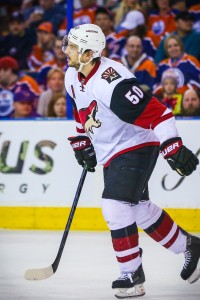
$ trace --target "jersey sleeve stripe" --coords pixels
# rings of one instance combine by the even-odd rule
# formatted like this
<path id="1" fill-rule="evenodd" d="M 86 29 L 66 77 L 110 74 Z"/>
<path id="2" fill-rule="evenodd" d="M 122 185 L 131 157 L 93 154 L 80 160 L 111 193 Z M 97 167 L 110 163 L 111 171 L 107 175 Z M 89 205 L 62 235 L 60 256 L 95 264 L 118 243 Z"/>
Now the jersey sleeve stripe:
<path id="1" fill-rule="evenodd" d="M 151 129 L 153 129 L 159 124 L 164 121 L 173 117 L 173 115 L 171 111 L 170 113 L 169 113 L 165 115 L 164 115 L 158 119 L 152 124 Z"/>
<path id="2" fill-rule="evenodd" d="M 137 126 L 144 127 L 142 128 L 148 129 L 152 128 L 152 127 L 156 121 L 160 119 L 166 109 L 166 106 L 164 106 L 160 102 L 158 106 L 158 101 L 156 98 L 152 97 L 142 113 L 136 118 L 133 124 Z"/>

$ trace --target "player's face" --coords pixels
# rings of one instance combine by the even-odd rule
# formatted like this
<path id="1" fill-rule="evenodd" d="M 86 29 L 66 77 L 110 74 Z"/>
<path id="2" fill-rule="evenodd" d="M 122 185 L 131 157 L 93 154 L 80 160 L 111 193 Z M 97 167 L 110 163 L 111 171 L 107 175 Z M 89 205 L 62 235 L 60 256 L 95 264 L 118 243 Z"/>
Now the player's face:
<path id="1" fill-rule="evenodd" d="M 78 58 L 79 53 L 78 52 L 78 46 L 73 43 L 69 41 L 68 40 L 68 45 L 67 45 L 65 50 L 64 53 L 66 54 L 67 58 L 68 66 L 70 67 L 74 67 L 77 71 L 79 68 L 80 64 Z"/>
<path id="2" fill-rule="evenodd" d="M 169 57 L 172 58 L 177 58 L 181 56 L 182 52 L 180 44 L 174 39 L 172 38 L 168 40 L 167 47 L 167 52 Z"/>

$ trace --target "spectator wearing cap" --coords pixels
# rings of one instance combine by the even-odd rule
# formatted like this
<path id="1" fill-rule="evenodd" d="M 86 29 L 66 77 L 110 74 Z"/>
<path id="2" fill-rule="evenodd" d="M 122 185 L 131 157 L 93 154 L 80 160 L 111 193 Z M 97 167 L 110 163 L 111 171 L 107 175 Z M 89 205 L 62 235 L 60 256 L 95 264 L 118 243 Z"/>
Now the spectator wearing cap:
<path id="1" fill-rule="evenodd" d="M 192 14 L 187 11 L 183 11 L 178 14 L 177 14 L 175 19 L 176 23 L 176 29 L 173 33 L 173 34 L 178 36 L 182 41 L 184 47 L 184 51 L 188 54 L 200 59 L 200 33 L 194 30 L 193 28 L 194 22 L 194 18 Z M 164 48 L 164 44 L 165 38 L 168 36 L 165 36 L 159 45 L 155 58 L 156 65 L 157 64 L 162 60 L 167 57 Z"/>
<path id="2" fill-rule="evenodd" d="M 19 72 L 19 65 L 17 61 L 13 58 L 8 56 L 0 58 L 0 118 L 5 118 L 9 117 L 12 113 L 14 108 L 13 105 L 13 99 L 17 86 L 19 85 L 25 88 L 25 89 L 29 89 L 31 93 L 32 93 L 35 100 L 34 100 L 35 107 L 37 104 L 37 102 L 39 94 L 39 87 L 36 81 L 31 77 L 23 74 L 24 73 Z"/>
<path id="3" fill-rule="evenodd" d="M 34 103 L 35 98 L 34 97 L 33 93 L 31 93 L 30 89 L 26 86 L 24 86 L 18 85 L 15 90 L 14 97 L 14 102 L 13 107 L 14 105 L 14 110 L 12 114 L 11 113 L 10 118 L 31 118 L 40 117 L 42 116 L 35 112 Z"/>
<path id="4" fill-rule="evenodd" d="M 169 35 L 165 40 L 164 45 L 165 51 L 168 57 L 168 58 L 163 60 L 158 64 L 157 71 L 157 84 L 154 93 L 159 94 L 162 90 L 161 83 L 161 79 L 165 72 L 169 70 L 169 69 L 173 70 L 178 78 L 178 83 L 177 92 L 182 94 L 186 90 L 190 88 L 197 89 L 197 91 L 200 87 L 200 83 L 199 81 L 200 75 L 200 64 L 198 60 L 194 57 L 185 53 L 181 39 L 175 35 Z"/>
<path id="5" fill-rule="evenodd" d="M 143 52 L 147 54 L 149 56 L 153 58 L 154 58 L 159 41 L 155 34 L 152 31 L 148 30 L 145 24 L 145 20 L 144 15 L 140 11 L 134 10 L 135 11 L 130 11 L 126 16 L 120 27 L 122 30 L 126 30 L 128 31 L 127 35 L 130 36 L 135 35 L 139 36 L 142 40 L 143 48 Z M 125 53 L 126 55 L 126 50 Z"/>
<path id="6" fill-rule="evenodd" d="M 122 0 L 119 5 L 114 11 L 115 17 L 114 25 L 117 32 L 121 31 L 121 24 L 125 19 L 127 14 L 131 11 L 136 11 L 134 10 L 141 11 L 142 11 L 142 8 L 140 4 L 139 0 L 129 1 L 131 0 Z"/>
<path id="7" fill-rule="evenodd" d="M 122 62 L 129 70 L 129 71 L 135 75 L 140 85 L 143 89 L 147 91 L 151 91 L 155 83 L 156 73 L 156 67 L 152 59 L 148 57 L 145 53 L 142 53 L 142 40 L 137 36 L 130 36 L 127 40 L 126 46 L 127 54 L 127 55 L 122 56 Z"/>
<path id="8" fill-rule="evenodd" d="M 30 54 L 31 50 L 33 46 L 36 42 L 36 34 L 31 29 L 27 29 L 26 30 L 25 25 L 24 17 L 20 12 L 17 11 L 13 12 L 9 21 L 9 27 L 10 33 L 1 39 L 0 44 L 0 57 L 7 56 L 7 55 L 11 56 L 17 60 L 19 64 L 20 69 L 27 69 L 27 59 Z"/>
<path id="9" fill-rule="evenodd" d="M 56 34 L 58 30 L 59 27 L 63 21 L 66 16 L 66 10 L 64 6 L 65 5 L 60 5 L 54 2 L 57 2 L 53 0 L 39 0 L 39 5 L 35 6 L 32 7 L 25 12 L 26 24 L 27 27 L 32 27 L 36 29 L 40 23 L 49 22 L 52 24 L 53 28 L 53 32 Z"/>
<path id="10" fill-rule="evenodd" d="M 53 46 L 55 37 L 53 33 L 53 27 L 51 23 L 49 22 L 45 22 L 40 24 L 37 28 L 37 44 L 33 46 L 31 53 L 28 59 L 28 66 L 31 71 L 38 71 L 41 66 L 45 63 L 54 59 Z"/>

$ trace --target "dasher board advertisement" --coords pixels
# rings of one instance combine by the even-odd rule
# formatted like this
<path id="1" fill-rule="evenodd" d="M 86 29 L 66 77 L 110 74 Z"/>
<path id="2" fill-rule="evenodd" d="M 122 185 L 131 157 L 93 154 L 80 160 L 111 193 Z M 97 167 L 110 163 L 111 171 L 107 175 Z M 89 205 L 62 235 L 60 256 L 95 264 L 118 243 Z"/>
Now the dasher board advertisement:
<path id="1" fill-rule="evenodd" d="M 0 206 L 47 206 L 63 207 L 70 206 L 82 169 L 77 163 L 72 149 L 67 138 L 76 134 L 74 121 L 31 121 L 4 121 L 0 123 Z M 200 174 L 200 166 L 191 176 L 185 177 L 180 177 L 176 172 L 172 171 L 168 164 L 160 155 L 149 184 L 150 197 L 152 201 L 165 208 L 200 208 L 199 194 Z M 98 166 L 95 173 L 88 173 L 79 204 L 82 207 L 100 207 L 100 201 L 103 188 L 103 181 L 102 166 Z M 177 120 L 177 127 L 184 144 L 196 154 L 200 157 L 200 139 L 198 138 L 200 130 L 200 120 Z"/>

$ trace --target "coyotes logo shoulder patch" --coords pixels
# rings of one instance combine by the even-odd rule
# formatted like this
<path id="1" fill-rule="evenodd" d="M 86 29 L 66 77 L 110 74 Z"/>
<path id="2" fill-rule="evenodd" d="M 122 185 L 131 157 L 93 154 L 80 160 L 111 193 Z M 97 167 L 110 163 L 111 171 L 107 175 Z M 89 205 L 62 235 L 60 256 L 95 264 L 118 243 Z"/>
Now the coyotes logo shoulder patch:
<path id="1" fill-rule="evenodd" d="M 121 78 L 121 75 L 115 70 L 111 67 L 110 67 L 104 71 L 101 76 L 101 78 L 106 80 L 109 84 L 113 82 L 113 81 L 118 79 Z"/>

